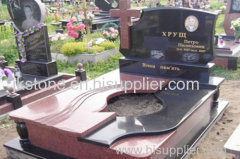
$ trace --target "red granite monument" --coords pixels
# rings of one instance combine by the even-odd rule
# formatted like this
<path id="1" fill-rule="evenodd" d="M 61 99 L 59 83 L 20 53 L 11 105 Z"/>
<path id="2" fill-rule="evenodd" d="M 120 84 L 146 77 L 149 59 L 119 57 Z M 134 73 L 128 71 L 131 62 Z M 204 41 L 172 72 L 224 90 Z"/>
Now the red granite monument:
<path id="1" fill-rule="evenodd" d="M 130 1 L 120 1 L 119 5 L 120 9 L 112 9 L 110 12 L 110 16 L 115 17 L 120 17 L 121 36 L 121 48 L 128 49 L 130 49 L 130 41 L 129 37 L 130 31 L 130 26 L 132 22 L 131 21 L 131 17 L 136 17 L 136 18 L 140 17 L 140 10 L 129 9 L 131 8 L 130 3 Z"/>
<path id="2" fill-rule="evenodd" d="M 74 89 L 67 89 L 27 105 L 11 113 L 10 118 L 16 121 L 19 137 L 4 144 L 10 157 L 17 153 L 37 158 L 80 159 L 106 159 L 115 158 L 120 159 L 155 158 L 159 159 L 168 158 L 180 158 L 189 155 L 196 144 L 209 130 L 214 123 L 221 118 L 229 102 L 218 100 L 220 84 L 225 80 L 223 78 L 211 77 L 209 73 L 213 65 L 208 63 L 215 54 L 204 48 L 213 47 L 212 41 L 200 40 L 209 36 L 213 38 L 213 30 L 216 18 L 214 14 L 182 8 L 160 8 L 156 9 L 144 9 L 138 22 L 134 22 L 132 26 L 129 26 L 129 18 L 121 18 L 121 32 L 123 29 L 121 40 L 121 50 L 125 57 L 120 60 L 120 69 L 106 74 L 96 79 L 74 85 Z M 171 89 L 175 81 L 181 86 L 194 79 L 199 85 L 191 84 L 193 89 Z M 129 9 L 130 0 L 120 0 L 120 14 Z M 193 16 L 202 26 L 183 24 Z M 124 112 L 129 115 L 120 115 L 121 110 L 126 104 L 133 113 Z M 115 104 L 117 112 L 109 111 L 108 107 Z M 153 105 L 159 105 L 158 109 L 150 113 L 149 108 L 157 108 Z M 187 45 L 187 41 L 196 41 L 194 46 Z M 130 109 L 136 101 L 141 104 Z M 115 103 L 120 100 L 125 102 L 119 105 Z M 125 17 L 136 16 L 131 13 Z M 169 20 L 181 17 L 173 22 Z M 134 95 L 135 101 L 131 101 L 132 97 Z M 209 19 L 204 22 L 206 15 Z M 174 45 L 178 44 L 178 50 Z M 105 85 L 111 80 L 111 84 Z M 124 38 L 129 39 L 123 42 Z M 94 86 L 98 83 L 98 88 Z"/>
<path id="3" fill-rule="evenodd" d="M 229 36 L 234 36 L 234 33 L 235 31 L 231 29 L 231 21 L 235 19 L 240 17 L 240 7 L 238 3 L 240 3 L 236 0 L 228 0 L 227 3 L 227 7 L 225 15 L 224 24 L 225 33 Z"/>

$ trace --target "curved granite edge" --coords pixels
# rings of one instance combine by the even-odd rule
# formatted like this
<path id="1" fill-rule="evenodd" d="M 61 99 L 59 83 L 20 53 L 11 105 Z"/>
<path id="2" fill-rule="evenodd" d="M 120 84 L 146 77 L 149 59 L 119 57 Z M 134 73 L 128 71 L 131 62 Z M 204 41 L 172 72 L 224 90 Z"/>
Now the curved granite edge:
<path id="1" fill-rule="evenodd" d="M 101 127 L 93 132 L 82 138 L 80 137 L 77 139 L 80 141 L 88 142 L 104 146 L 109 147 L 114 143 L 121 139 L 126 138 L 131 136 L 142 135 L 152 135 L 159 134 L 175 130 L 181 124 L 195 111 L 205 102 L 212 97 L 215 92 L 217 88 L 216 86 L 208 86 L 200 85 L 200 90 L 181 90 L 174 90 L 172 91 L 167 88 L 163 91 L 159 91 L 155 93 L 155 96 L 162 101 L 164 107 L 161 111 L 154 114 L 136 117 L 116 117 L 116 119 L 109 123 Z"/>

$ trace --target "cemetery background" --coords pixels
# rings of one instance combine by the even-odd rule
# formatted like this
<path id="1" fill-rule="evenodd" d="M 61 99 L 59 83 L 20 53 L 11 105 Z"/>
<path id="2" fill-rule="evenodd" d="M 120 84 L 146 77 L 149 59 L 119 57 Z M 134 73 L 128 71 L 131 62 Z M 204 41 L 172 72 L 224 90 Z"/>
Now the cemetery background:
<path id="1" fill-rule="evenodd" d="M 240 101 L 238 91 L 240 87 L 240 81 L 231 81 L 234 80 L 240 80 L 240 70 L 235 71 L 227 70 L 216 67 L 213 73 L 215 75 L 224 77 L 229 80 L 222 87 L 222 92 L 221 97 L 228 99 L 230 103 L 230 107 L 225 114 L 222 120 L 219 121 L 214 127 L 211 132 L 203 142 L 200 147 L 215 146 L 221 148 L 224 144 L 237 125 L 240 120 L 240 116 L 236 114 L 240 112 L 240 108 L 236 106 Z M 11 28 L 0 26 L 5 31 L 0 33 L 0 55 L 4 55 L 12 66 L 17 56 L 15 41 Z M 121 56 L 121 54 L 117 54 L 105 62 L 99 62 L 95 64 L 85 64 L 84 68 L 87 72 L 89 78 L 93 78 L 110 71 L 118 68 L 118 60 Z M 13 122 L 8 121 L 8 119 L 3 119 L 0 124 L 0 143 L 1 145 L 7 141 L 17 136 L 17 134 L 15 131 L 15 126 Z M 59 72 L 73 73 L 76 68 L 76 64 L 69 64 L 62 62 L 57 62 Z M 72 42 L 75 40 L 73 39 L 68 39 L 61 41 L 51 42 L 51 51 L 54 52 L 60 51 L 63 43 Z M 50 24 L 55 20 L 54 14 L 50 14 L 46 19 L 46 23 L 48 27 L 49 35 L 54 34 L 57 27 Z M 223 14 L 218 17 L 216 32 L 219 33 L 224 33 L 223 24 L 224 16 Z M 5 20 L 9 20 L 7 9 L 5 4 L 4 6 L 0 6 L 0 21 Z M 223 2 L 219 3 L 218 4 L 219 0 L 210 0 L 211 4 L 212 10 L 218 10 L 223 6 Z M 102 36 L 100 32 L 95 32 L 97 33 L 86 35 L 84 38 L 85 41 Z M 223 153 L 216 152 L 212 154 L 212 158 L 223 158 Z M 5 158 L 5 153 L 1 146 L 0 151 L 0 158 Z M 201 158 L 206 158 L 205 154 L 201 154 L 193 157 L 194 159 Z M 166 5 L 168 1 L 162 1 L 162 5 Z M 116 43 L 116 46 L 119 47 L 119 38 Z M 226 156 L 230 158 L 232 156 Z M 240 63 L 238 67 L 240 68 Z M 235 92 L 234 94 L 231 92 Z M 224 128 L 227 127 L 228 129 Z"/>

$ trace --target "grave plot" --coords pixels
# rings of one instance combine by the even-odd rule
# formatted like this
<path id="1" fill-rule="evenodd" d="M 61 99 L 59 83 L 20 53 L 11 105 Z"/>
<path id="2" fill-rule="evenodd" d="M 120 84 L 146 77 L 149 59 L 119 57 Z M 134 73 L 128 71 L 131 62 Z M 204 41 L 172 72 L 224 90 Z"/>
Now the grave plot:
<path id="1" fill-rule="evenodd" d="M 112 56 L 120 52 L 116 51 L 117 46 L 117 41 L 119 33 L 119 26 L 114 22 L 118 22 L 120 20 L 117 18 L 111 18 L 107 12 L 95 13 L 94 7 L 91 6 L 91 2 L 90 4 L 84 1 L 81 3 L 77 1 L 74 4 L 69 6 L 69 8 L 65 6 L 64 8 L 70 11 L 70 7 L 74 7 L 71 11 L 71 16 L 64 16 L 63 13 L 64 9 L 59 7 L 54 13 L 55 19 L 55 23 L 57 23 L 59 19 L 64 18 L 68 20 L 60 20 L 62 23 L 62 27 L 67 30 L 56 29 L 57 34 L 51 36 L 51 40 L 53 45 L 52 56 L 53 59 L 72 64 L 76 62 L 89 63 L 95 63 L 108 60 Z M 85 39 L 84 35 L 96 38 Z M 61 39 L 66 39 L 67 42 L 59 42 L 63 45 L 61 45 L 57 42 L 61 41 L 65 41 Z M 98 30 L 96 32 L 90 35 L 94 30 Z"/>

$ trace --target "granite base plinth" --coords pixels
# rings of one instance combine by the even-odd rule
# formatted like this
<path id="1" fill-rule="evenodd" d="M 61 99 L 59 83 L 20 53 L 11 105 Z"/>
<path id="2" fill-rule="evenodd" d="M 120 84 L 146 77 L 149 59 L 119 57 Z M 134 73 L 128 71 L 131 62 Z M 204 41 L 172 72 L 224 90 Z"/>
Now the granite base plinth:
<path id="1" fill-rule="evenodd" d="M 210 113 L 210 119 L 207 123 L 203 120 L 197 124 L 195 126 L 189 133 L 184 135 L 185 137 L 181 139 L 179 143 L 173 143 L 178 147 L 182 147 L 187 145 L 187 151 L 177 157 L 176 156 L 172 156 L 172 158 L 177 159 L 184 158 L 191 154 L 190 153 L 191 149 L 192 149 L 198 145 L 198 144 L 205 136 L 211 129 L 212 127 L 222 116 L 227 107 L 228 102 L 223 101 L 219 101 L 218 105 L 213 107 L 209 113 Z M 21 147 L 20 142 L 19 143 L 20 138 L 16 138 L 4 144 L 5 149 L 6 147 L 7 155 L 10 157 L 14 159 L 56 159 L 54 158 L 61 159 L 75 159 L 68 156 L 66 156 L 50 151 L 31 145 L 31 149 L 25 150 Z M 131 159 L 136 157 L 130 156 L 126 157 L 126 155 L 116 154 L 117 155 L 119 159 L 124 158 L 124 159 L 131 158 Z M 108 152 L 106 151 L 101 151 L 101 154 L 96 154 L 96 156 L 103 156 L 105 155 L 101 155 Z M 175 142 L 170 139 L 167 142 L 167 143 L 171 142 Z M 85 159 L 83 156 L 81 159 Z M 102 147 L 103 150 L 106 148 Z M 88 145 L 87 143 L 86 146 Z M 105 158 L 100 158 L 103 159 Z"/>
<path id="2" fill-rule="evenodd" d="M 56 75 L 58 73 L 57 68 L 56 61 L 48 62 L 31 61 L 26 61 L 28 62 L 23 63 L 19 61 L 16 61 L 22 73 L 25 74 L 37 76 L 43 76 L 48 77 Z"/>
<path id="3" fill-rule="evenodd" d="M 158 60 L 152 59 L 145 60 L 139 59 L 133 59 L 123 58 L 119 60 L 120 66 L 120 72 L 122 73 L 126 73 L 136 75 L 147 75 L 166 78 L 178 79 L 193 80 L 197 80 L 201 83 L 208 83 L 209 81 L 210 73 L 215 64 L 211 63 L 204 65 L 200 64 L 196 65 L 191 64 L 187 64 L 172 62 L 162 62 Z"/>

